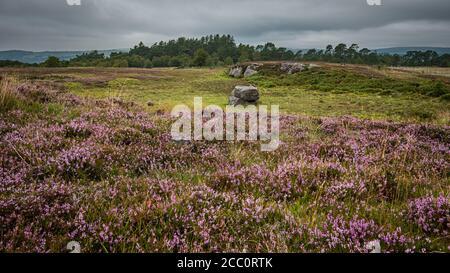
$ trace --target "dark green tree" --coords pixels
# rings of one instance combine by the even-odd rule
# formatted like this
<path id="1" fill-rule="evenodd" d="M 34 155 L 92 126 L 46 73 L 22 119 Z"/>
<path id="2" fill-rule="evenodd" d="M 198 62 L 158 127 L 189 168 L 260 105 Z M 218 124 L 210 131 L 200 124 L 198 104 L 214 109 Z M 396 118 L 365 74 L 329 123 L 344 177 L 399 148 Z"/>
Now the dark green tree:
<path id="1" fill-rule="evenodd" d="M 43 64 L 44 67 L 59 67 L 61 66 L 61 62 L 60 62 L 59 58 L 58 58 L 54 56 L 50 56 Z"/>
<path id="2" fill-rule="evenodd" d="M 195 52 L 193 60 L 193 65 L 196 66 L 204 66 L 207 64 L 207 60 L 209 56 L 208 52 L 205 50 L 201 48 Z"/>

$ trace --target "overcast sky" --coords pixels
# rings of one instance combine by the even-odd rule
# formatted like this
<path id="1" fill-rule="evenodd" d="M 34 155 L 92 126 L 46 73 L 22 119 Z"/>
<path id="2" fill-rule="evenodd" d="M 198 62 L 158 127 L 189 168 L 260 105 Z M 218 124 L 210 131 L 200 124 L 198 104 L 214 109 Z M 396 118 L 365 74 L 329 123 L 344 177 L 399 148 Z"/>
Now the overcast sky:
<path id="1" fill-rule="evenodd" d="M 81 6 L 69 6 L 66 0 L 0 0 L 0 50 L 14 49 L 35 50 L 75 50 L 128 48 L 141 41 L 148 44 L 181 36 L 196 37 L 209 34 L 230 34 L 235 36 L 237 42 L 256 44 L 272 41 L 278 45 L 293 48 L 324 48 L 328 43 L 335 44 L 339 42 L 358 43 L 362 46 L 372 48 L 399 46 L 437 46 L 450 47 L 450 0 L 382 0 L 383 6 L 369 6 L 365 0 L 172 0 L 81 0 Z M 73 3 L 79 0 L 68 0 Z"/>

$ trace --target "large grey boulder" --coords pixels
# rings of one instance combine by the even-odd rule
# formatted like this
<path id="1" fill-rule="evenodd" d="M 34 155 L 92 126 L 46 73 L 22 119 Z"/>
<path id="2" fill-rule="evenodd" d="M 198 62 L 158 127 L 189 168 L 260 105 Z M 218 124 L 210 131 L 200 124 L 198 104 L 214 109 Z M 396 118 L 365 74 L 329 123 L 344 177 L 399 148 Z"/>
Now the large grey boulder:
<path id="1" fill-rule="evenodd" d="M 306 69 L 306 67 L 304 64 L 298 63 L 282 63 L 280 69 L 283 72 L 289 74 L 294 74 L 302 71 Z"/>
<path id="2" fill-rule="evenodd" d="M 253 86 L 236 86 L 232 92 L 231 96 L 229 98 L 229 104 L 232 105 L 240 105 L 251 104 L 255 103 L 259 100 L 260 96 L 259 92 L 257 88 Z"/>
<path id="3" fill-rule="evenodd" d="M 229 105 L 235 106 L 240 105 L 244 105 L 248 103 L 243 100 L 239 98 L 232 96 L 230 96 L 229 99 Z"/>
<path id="4" fill-rule="evenodd" d="M 235 66 L 230 69 L 229 76 L 237 78 L 242 76 L 243 70 L 243 68 L 239 66 Z"/>
<path id="5" fill-rule="evenodd" d="M 247 67 L 244 73 L 244 77 L 249 77 L 258 73 L 258 68 L 262 65 L 256 64 L 252 64 L 248 66 Z"/>
<path id="6" fill-rule="evenodd" d="M 249 66 L 249 68 L 248 66 L 244 73 L 244 77 L 249 77 L 258 73 L 258 71 L 253 69 Z"/>

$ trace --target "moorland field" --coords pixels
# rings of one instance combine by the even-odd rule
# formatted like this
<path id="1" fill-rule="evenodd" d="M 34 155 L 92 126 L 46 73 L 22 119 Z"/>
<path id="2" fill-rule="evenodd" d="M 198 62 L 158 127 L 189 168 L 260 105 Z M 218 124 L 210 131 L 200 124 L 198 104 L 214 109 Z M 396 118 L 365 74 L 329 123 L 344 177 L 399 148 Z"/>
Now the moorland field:
<path id="1" fill-rule="evenodd" d="M 320 63 L 306 71 L 291 76 L 268 70 L 247 78 L 230 78 L 226 68 L 158 68 L 146 69 L 124 68 L 1 68 L 0 119 L 0 252 L 64 252 L 69 241 L 77 241 L 86 252 L 370 252 L 369 242 L 380 241 L 382 252 L 448 252 L 450 244 L 450 183 L 450 68 L 396 68 Z M 237 84 L 252 84 L 261 91 L 260 104 L 279 104 L 281 112 L 281 146 L 275 152 L 261 152 L 257 142 L 203 142 L 174 142 L 170 137 L 171 108 L 180 103 L 192 106 L 194 97 L 202 97 L 204 104 L 226 105 L 231 91 Z"/>

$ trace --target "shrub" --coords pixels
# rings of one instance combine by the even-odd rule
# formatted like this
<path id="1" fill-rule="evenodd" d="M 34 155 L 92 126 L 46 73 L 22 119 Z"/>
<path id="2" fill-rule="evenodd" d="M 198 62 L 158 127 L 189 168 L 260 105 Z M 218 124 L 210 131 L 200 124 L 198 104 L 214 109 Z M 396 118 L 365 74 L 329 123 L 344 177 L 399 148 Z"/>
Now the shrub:
<path id="1" fill-rule="evenodd" d="M 61 67 L 62 65 L 61 61 L 56 57 L 52 56 L 50 56 L 42 65 L 45 67 Z"/>
<path id="2" fill-rule="evenodd" d="M 446 94 L 440 97 L 440 98 L 442 101 L 446 101 L 446 102 L 450 101 L 450 93 L 449 93 L 447 94 Z"/>
<path id="3" fill-rule="evenodd" d="M 435 83 L 431 85 L 430 84 L 429 91 L 427 94 L 428 96 L 435 97 L 440 97 L 444 95 L 449 94 L 449 91 L 446 85 L 440 81 L 439 81 Z"/>
<path id="4" fill-rule="evenodd" d="M 439 197 L 435 198 L 431 196 L 419 198 L 413 200 L 409 202 L 408 209 L 407 213 L 406 213 L 408 221 L 409 221 L 415 224 L 422 230 L 426 233 L 447 236 L 450 225 L 450 202 L 448 196 L 440 195 Z"/>
<path id="5" fill-rule="evenodd" d="M 226 59 L 225 57 L 224 64 L 228 66 L 229 65 L 233 65 L 234 63 L 233 59 L 231 57 L 227 57 Z"/>
<path id="6" fill-rule="evenodd" d="M 434 82 L 423 85 L 420 88 L 421 91 L 428 96 L 433 97 L 439 97 L 449 93 L 449 90 L 447 86 L 441 81 L 436 81 L 438 82 Z"/>

